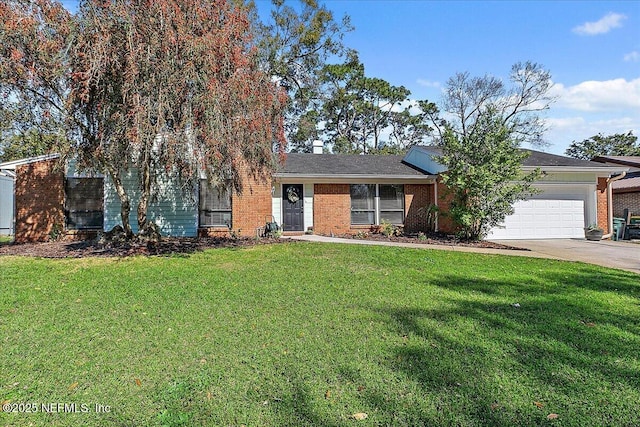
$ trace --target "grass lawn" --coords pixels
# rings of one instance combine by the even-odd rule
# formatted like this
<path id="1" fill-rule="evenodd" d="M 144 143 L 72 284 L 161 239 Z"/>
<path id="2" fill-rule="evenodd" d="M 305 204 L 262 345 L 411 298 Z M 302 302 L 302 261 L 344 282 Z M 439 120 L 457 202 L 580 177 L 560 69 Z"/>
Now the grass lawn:
<path id="1" fill-rule="evenodd" d="M 13 236 L 4 235 L 0 235 L 0 245 L 3 244 L 7 244 L 12 242 L 13 240 Z"/>
<path id="2" fill-rule="evenodd" d="M 0 413 L 1 426 L 172 426 L 389 425 L 464 426 L 485 425 L 640 426 L 640 281 L 638 275 L 583 264 L 514 257 L 380 247 L 299 243 L 207 251 L 187 256 L 115 259 L 45 259 L 0 257 L 0 400 L 21 413 Z M 369 416 L 360 422 L 351 416 L 363 412 Z"/>

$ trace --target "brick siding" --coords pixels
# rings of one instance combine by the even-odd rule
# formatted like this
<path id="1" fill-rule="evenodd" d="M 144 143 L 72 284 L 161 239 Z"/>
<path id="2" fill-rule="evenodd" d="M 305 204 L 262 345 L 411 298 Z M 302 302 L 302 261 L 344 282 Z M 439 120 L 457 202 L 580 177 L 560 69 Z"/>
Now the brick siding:
<path id="1" fill-rule="evenodd" d="M 320 234 L 348 234 L 351 230 L 351 217 L 350 184 L 314 184 L 314 207 L 313 211 L 314 232 Z"/>
<path id="2" fill-rule="evenodd" d="M 405 222 L 404 224 L 406 233 L 414 233 L 420 231 L 428 231 L 427 216 L 419 210 L 435 202 L 434 185 L 430 184 L 404 184 L 405 210 Z"/>
<path id="3" fill-rule="evenodd" d="M 370 226 L 351 226 L 351 211 L 350 184 L 314 184 L 314 232 L 321 234 L 351 234 L 363 229 L 369 230 Z M 404 184 L 405 196 L 405 230 L 408 232 L 427 231 L 426 217 L 417 210 L 434 202 L 434 189 L 432 184 Z"/>
<path id="4" fill-rule="evenodd" d="M 597 222 L 598 226 L 605 230 L 605 234 L 609 232 L 608 227 L 609 222 L 608 215 L 607 190 L 607 178 L 598 178 L 597 189 Z"/>
<path id="5" fill-rule="evenodd" d="M 457 227 L 452 219 L 448 214 L 448 213 L 453 196 L 449 191 L 447 186 L 438 179 L 437 185 L 438 203 L 439 210 L 438 219 L 438 231 L 445 233 L 453 233 L 457 231 Z"/>
<path id="6" fill-rule="evenodd" d="M 241 236 L 250 237 L 255 237 L 257 227 L 263 227 L 272 214 L 271 183 L 270 179 L 251 175 L 246 168 L 241 174 L 242 184 L 243 190 L 242 194 L 232 194 L 232 230 Z M 229 229 L 225 227 L 214 227 L 210 228 L 199 228 L 198 235 L 202 237 L 207 236 L 216 237 L 229 235 Z"/>
<path id="7" fill-rule="evenodd" d="M 614 217 L 623 218 L 624 209 L 629 209 L 632 215 L 640 215 L 640 191 L 635 192 L 615 193 L 613 195 L 613 205 Z"/>
<path id="8" fill-rule="evenodd" d="M 63 231 L 65 221 L 64 210 L 64 175 L 62 171 L 56 169 L 57 160 L 46 160 L 16 167 L 15 196 L 16 215 L 15 232 L 15 242 L 18 243 L 47 241 L 51 232 L 57 227 Z"/>

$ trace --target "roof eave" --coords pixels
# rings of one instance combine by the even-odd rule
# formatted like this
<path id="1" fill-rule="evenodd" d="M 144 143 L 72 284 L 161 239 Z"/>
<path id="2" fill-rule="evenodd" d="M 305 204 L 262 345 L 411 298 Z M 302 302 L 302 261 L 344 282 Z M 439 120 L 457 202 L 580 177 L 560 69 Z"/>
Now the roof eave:
<path id="1" fill-rule="evenodd" d="M 428 180 L 436 179 L 438 175 L 395 175 L 373 174 L 309 174 L 287 173 L 275 173 L 274 178 L 287 179 L 293 178 L 304 179 L 330 179 L 335 180 L 364 179 L 395 179 Z"/>
<path id="2" fill-rule="evenodd" d="M 11 161 L 0 163 L 0 170 L 14 170 L 18 166 L 29 164 L 41 161 L 56 159 L 60 157 L 60 154 L 55 153 L 53 154 L 48 154 L 27 158 Z"/>
<path id="3" fill-rule="evenodd" d="M 577 166 L 548 166 L 543 165 L 539 166 L 524 166 L 521 168 L 525 171 L 532 171 L 538 169 L 546 171 L 557 172 L 589 172 L 607 174 L 618 174 L 623 172 L 627 172 L 630 168 L 612 167 L 599 167 Z"/>

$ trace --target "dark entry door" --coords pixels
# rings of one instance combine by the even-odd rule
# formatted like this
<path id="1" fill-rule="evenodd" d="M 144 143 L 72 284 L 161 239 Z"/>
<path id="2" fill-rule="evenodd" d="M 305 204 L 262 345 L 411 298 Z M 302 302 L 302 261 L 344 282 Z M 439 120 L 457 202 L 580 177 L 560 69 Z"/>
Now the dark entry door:
<path id="1" fill-rule="evenodd" d="M 283 231 L 303 231 L 304 222 L 303 213 L 303 205 L 304 201 L 303 194 L 303 185 L 299 184 L 283 184 Z"/>

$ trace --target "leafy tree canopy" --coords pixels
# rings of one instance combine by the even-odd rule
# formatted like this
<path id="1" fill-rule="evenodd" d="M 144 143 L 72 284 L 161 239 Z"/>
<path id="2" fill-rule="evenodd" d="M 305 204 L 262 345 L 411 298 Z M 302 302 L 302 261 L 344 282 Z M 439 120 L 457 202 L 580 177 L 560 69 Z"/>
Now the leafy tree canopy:
<path id="1" fill-rule="evenodd" d="M 160 174 L 173 173 L 187 181 L 197 179 L 203 171 L 212 183 L 242 190 L 242 174 L 247 171 L 266 178 L 274 164 L 272 144 L 283 147 L 282 111 L 287 97 L 260 67 L 248 12 L 241 2 L 193 0 L 158 0 L 151 2 L 128 0 L 101 1 L 89 0 L 81 2 L 78 13 L 72 16 L 59 4 L 48 0 L 16 0 L 0 3 L 0 82 L 6 103 L 16 100 L 38 112 L 35 122 L 54 117 L 69 140 L 69 154 L 76 157 L 81 168 L 103 172 L 110 177 L 121 201 L 123 227 L 131 235 L 128 217 L 130 206 L 128 191 L 122 184 L 122 176 L 132 165 L 138 169 L 140 197 L 137 209 L 138 226 L 143 233 L 149 224 L 147 214 L 148 203 L 159 191 L 156 180 Z"/>
<path id="2" fill-rule="evenodd" d="M 573 141 L 565 153 L 568 156 L 584 160 L 590 160 L 598 156 L 640 156 L 640 143 L 638 143 L 638 138 L 630 131 L 625 134 L 616 134 L 605 136 L 601 133 L 579 142 Z"/>
<path id="3" fill-rule="evenodd" d="M 315 125 L 312 121 L 322 105 L 321 70 L 330 58 L 339 58 L 345 56 L 349 51 L 342 43 L 345 33 L 353 30 L 348 15 L 337 20 L 329 9 L 315 0 L 301 0 L 294 6 L 282 0 L 271 0 L 272 8 L 268 18 L 262 21 L 258 19 L 253 1 L 249 2 L 254 11 L 253 16 L 258 28 L 257 44 L 261 66 L 267 73 L 274 77 L 290 96 L 286 112 L 285 128 L 290 148 L 294 151 L 310 151 L 310 143 L 315 137 Z"/>
<path id="4" fill-rule="evenodd" d="M 382 79 L 366 76 L 364 67 L 356 54 L 351 53 L 347 62 L 340 64 L 331 64 L 324 67 L 322 73 L 325 100 L 319 118 L 325 125 L 319 135 L 332 146 L 334 153 L 380 153 L 398 151 L 422 141 L 424 137 L 430 130 L 419 113 L 414 111 L 409 99 L 410 91 L 402 86 L 394 86 Z"/>
<path id="5" fill-rule="evenodd" d="M 513 212 L 513 203 L 536 191 L 530 185 L 541 176 L 539 172 L 522 173 L 522 161 L 529 155 L 527 151 L 520 150 L 517 138 L 513 138 L 510 130 L 504 123 L 504 117 L 489 111 L 478 119 L 464 136 L 448 128 L 443 135 L 442 146 L 443 153 L 439 161 L 449 168 L 442 178 L 442 182 L 448 186 L 452 199 L 449 213 L 454 221 L 459 225 L 465 238 L 475 240 L 485 237 L 489 230 L 504 221 L 505 217 Z"/>

